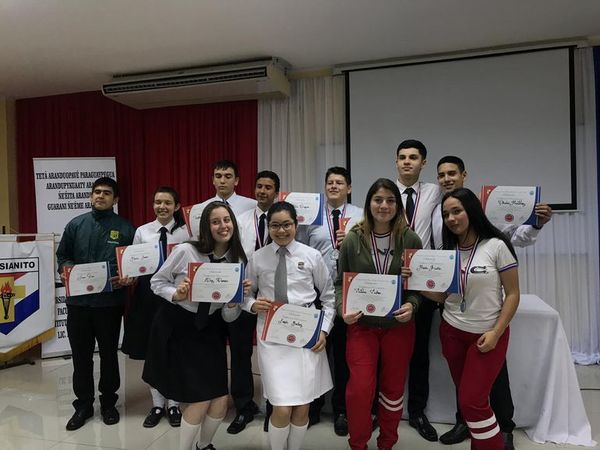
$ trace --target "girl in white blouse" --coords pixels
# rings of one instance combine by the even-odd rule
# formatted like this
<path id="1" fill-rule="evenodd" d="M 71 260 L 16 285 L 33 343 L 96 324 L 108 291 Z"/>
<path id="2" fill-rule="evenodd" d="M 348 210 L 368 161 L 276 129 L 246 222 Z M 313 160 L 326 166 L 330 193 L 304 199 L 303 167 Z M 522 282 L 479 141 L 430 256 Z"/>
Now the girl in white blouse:
<path id="1" fill-rule="evenodd" d="M 180 450 L 201 449 L 213 449 L 211 442 L 226 412 L 228 388 L 224 321 L 231 322 L 239 316 L 241 309 L 234 305 L 228 305 L 192 302 L 187 299 L 191 284 L 188 274 L 188 262 L 247 262 L 241 245 L 236 219 L 229 206 L 221 202 L 212 202 L 204 209 L 200 221 L 199 240 L 178 245 L 151 281 L 152 290 L 169 302 L 157 315 L 153 324 L 143 378 L 167 397 L 189 404 L 183 413 L 180 431 Z M 194 446 L 194 439 L 199 432 L 200 439 Z M 249 290 L 249 284 L 245 282 L 245 290 Z"/>

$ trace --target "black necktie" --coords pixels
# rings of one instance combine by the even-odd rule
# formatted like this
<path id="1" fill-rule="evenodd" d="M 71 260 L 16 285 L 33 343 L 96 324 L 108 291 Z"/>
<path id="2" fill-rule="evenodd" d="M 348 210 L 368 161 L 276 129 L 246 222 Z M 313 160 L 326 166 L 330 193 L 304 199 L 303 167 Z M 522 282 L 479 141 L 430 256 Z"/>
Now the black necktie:
<path id="1" fill-rule="evenodd" d="M 412 223 L 414 214 L 415 206 L 414 200 L 412 194 L 416 191 L 412 188 L 410 187 L 405 189 L 404 193 L 407 194 L 406 205 L 406 213 L 409 227 Z"/>
<path id="2" fill-rule="evenodd" d="M 163 227 L 160 228 L 160 236 L 159 240 L 160 246 L 164 260 L 167 256 L 167 232 L 168 232 L 167 228 L 163 226 Z"/>
<path id="3" fill-rule="evenodd" d="M 339 218 L 341 214 L 341 213 L 338 209 L 334 209 L 332 212 L 333 226 L 333 233 L 334 243 L 333 247 L 337 249 L 337 232 L 339 229 Z"/>
<path id="4" fill-rule="evenodd" d="M 261 248 L 265 245 L 265 240 L 264 238 L 265 234 L 265 230 L 266 214 L 262 213 L 259 220 L 258 231 L 258 235 L 256 241 L 255 250 L 257 250 Z"/>
<path id="5" fill-rule="evenodd" d="M 194 320 L 194 324 L 197 329 L 201 330 L 205 327 L 209 317 L 210 303 L 204 302 L 199 302 L 198 305 L 198 309 L 195 316 Z M 219 263 L 227 260 L 225 257 L 219 258 L 215 258 L 213 254 L 208 254 L 210 262 L 215 263 Z"/>

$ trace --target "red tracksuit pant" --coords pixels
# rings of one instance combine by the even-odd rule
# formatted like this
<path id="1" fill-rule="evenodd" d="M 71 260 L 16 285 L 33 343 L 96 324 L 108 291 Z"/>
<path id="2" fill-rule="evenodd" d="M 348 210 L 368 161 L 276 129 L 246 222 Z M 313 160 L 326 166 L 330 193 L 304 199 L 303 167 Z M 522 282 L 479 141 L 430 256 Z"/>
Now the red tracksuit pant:
<path id="1" fill-rule="evenodd" d="M 414 321 L 394 328 L 378 328 L 366 327 L 356 324 L 348 326 L 347 335 L 346 357 L 350 375 L 346 390 L 346 403 L 349 432 L 349 445 L 352 450 L 365 450 L 372 433 L 371 410 L 377 382 L 377 377 L 379 373 L 379 388 L 377 414 L 380 430 L 380 434 L 377 441 L 379 449 L 391 449 L 398 439 L 397 430 L 404 406 L 403 398 L 407 369 L 413 350 L 415 338 L 415 330 Z M 378 361 L 380 364 L 378 373 Z"/>
<path id="2" fill-rule="evenodd" d="M 481 334 L 462 331 L 450 325 L 443 319 L 440 326 L 440 334 L 443 355 L 447 361 L 451 374 L 458 391 L 459 408 L 468 426 L 471 436 L 471 450 L 504 450 L 504 445 L 502 436 L 494 414 L 490 406 L 489 399 L 491 388 L 505 360 L 509 339 L 508 327 L 499 339 L 495 348 L 487 353 L 483 353 L 478 350 L 476 344 Z"/>

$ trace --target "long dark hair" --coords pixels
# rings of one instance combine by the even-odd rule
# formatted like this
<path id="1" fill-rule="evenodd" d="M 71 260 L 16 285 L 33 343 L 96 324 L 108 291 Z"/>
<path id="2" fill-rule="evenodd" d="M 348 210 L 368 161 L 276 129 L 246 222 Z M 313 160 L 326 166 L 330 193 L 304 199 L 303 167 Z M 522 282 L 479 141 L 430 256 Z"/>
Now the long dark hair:
<path id="1" fill-rule="evenodd" d="M 192 245 L 201 253 L 205 254 L 209 254 L 214 251 L 215 243 L 214 239 L 210 230 L 210 216 L 213 211 L 218 208 L 223 208 L 227 210 L 231 219 L 233 226 L 233 234 L 229 244 L 228 250 L 232 261 L 247 263 L 247 259 L 241 243 L 237 221 L 233 212 L 228 204 L 220 201 L 214 201 L 206 206 L 202 213 L 199 225 L 199 236 L 197 241 L 187 241 Z"/>
<path id="2" fill-rule="evenodd" d="M 443 206 L 446 200 L 451 197 L 460 201 L 469 219 L 469 228 L 474 230 L 480 240 L 487 239 L 495 237 L 503 241 L 507 246 L 512 255 L 517 259 L 515 251 L 510 239 L 490 222 L 486 216 L 479 200 L 475 194 L 470 190 L 466 188 L 459 188 L 444 195 L 442 201 L 442 217 L 443 215 Z M 453 250 L 458 244 L 458 236 L 451 232 L 444 222 L 442 230 L 443 248 Z"/>
<path id="3" fill-rule="evenodd" d="M 374 227 L 374 219 L 370 207 L 371 201 L 373 197 L 379 189 L 383 188 L 391 192 L 394 196 L 396 200 L 396 215 L 392 218 L 391 225 L 392 236 L 397 237 L 400 232 L 407 226 L 404 216 L 404 210 L 400 192 L 396 184 L 392 181 L 386 178 L 379 178 L 372 184 L 367 193 L 363 213 L 363 219 L 360 225 L 365 235 L 370 235 Z M 367 244 L 369 244 L 369 239 L 367 239 Z"/>
<path id="4" fill-rule="evenodd" d="M 172 196 L 175 204 L 180 206 L 178 210 L 174 211 L 173 217 L 175 222 L 174 227 L 168 231 L 172 233 L 175 229 L 185 226 L 185 222 L 181 206 L 180 198 L 178 193 L 173 187 L 169 186 L 159 186 L 155 191 L 153 195 L 153 201 L 157 193 L 166 193 Z"/>

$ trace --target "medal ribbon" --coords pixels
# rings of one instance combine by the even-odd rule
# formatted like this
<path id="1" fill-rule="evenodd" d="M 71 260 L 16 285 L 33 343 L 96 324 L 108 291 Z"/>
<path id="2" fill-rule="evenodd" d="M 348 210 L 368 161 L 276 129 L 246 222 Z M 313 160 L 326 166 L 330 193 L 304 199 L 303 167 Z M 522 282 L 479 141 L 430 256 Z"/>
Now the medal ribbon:
<path id="1" fill-rule="evenodd" d="M 333 210 L 329 211 L 329 206 L 327 206 L 327 220 L 330 238 L 332 243 L 332 248 L 335 250 L 337 247 L 336 243 L 337 241 L 336 237 L 333 231 L 334 227 L 333 228 L 332 213 Z M 346 204 L 344 204 L 344 206 L 342 210 L 339 218 L 341 224 L 341 219 L 345 217 Z"/>
<path id="2" fill-rule="evenodd" d="M 378 274 L 383 274 L 387 273 L 387 270 L 390 262 L 389 258 L 391 253 L 392 235 L 390 231 L 388 239 L 389 244 L 387 253 L 385 255 L 383 262 L 382 262 L 379 250 L 377 246 L 377 240 L 374 233 L 372 231 L 371 236 L 371 240 L 373 251 L 374 251 L 375 259 L 376 270 Z"/>
<path id="3" fill-rule="evenodd" d="M 479 237 L 478 237 L 472 248 L 467 261 L 466 265 L 463 270 L 461 266 L 460 287 L 460 294 L 463 298 L 463 302 L 465 302 L 465 295 L 468 278 L 470 268 L 474 258 L 479 242 Z M 458 250 L 458 245 L 457 248 Z"/>

